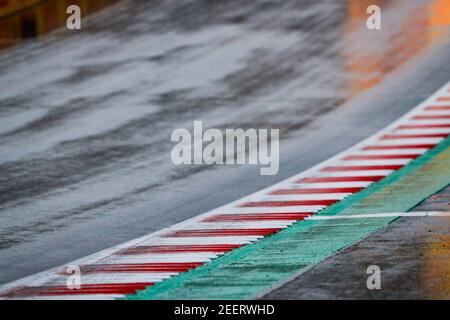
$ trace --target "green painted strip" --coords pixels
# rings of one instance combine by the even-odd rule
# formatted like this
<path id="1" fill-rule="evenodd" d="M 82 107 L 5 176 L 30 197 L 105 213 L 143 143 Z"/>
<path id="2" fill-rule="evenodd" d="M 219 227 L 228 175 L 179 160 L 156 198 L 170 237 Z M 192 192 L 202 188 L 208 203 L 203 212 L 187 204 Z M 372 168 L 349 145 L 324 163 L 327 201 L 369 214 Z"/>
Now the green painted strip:
<path id="1" fill-rule="evenodd" d="M 383 227 L 396 217 L 374 219 L 330 220 L 302 221 L 272 236 L 266 238 L 256 243 L 239 248 L 205 265 L 157 284 L 133 295 L 128 295 L 126 299 L 247 299 L 267 290 L 279 282 L 302 272 L 336 252 L 360 240 L 371 233 Z M 320 214 L 355 214 L 383 212 L 401 212 L 408 211 L 426 198 L 447 186 L 450 181 L 450 139 L 449 137 L 432 150 L 384 179 L 324 210 Z"/>

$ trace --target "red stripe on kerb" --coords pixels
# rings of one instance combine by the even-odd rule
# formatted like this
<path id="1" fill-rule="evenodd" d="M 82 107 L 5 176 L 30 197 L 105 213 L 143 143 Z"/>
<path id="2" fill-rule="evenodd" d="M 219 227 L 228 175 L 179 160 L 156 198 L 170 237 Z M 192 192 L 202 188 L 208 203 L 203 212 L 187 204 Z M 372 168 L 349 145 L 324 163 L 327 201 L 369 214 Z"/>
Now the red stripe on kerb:
<path id="1" fill-rule="evenodd" d="M 253 221 L 276 220 L 301 220 L 311 215 L 313 213 L 263 213 L 259 214 L 220 214 L 207 218 L 202 221 L 209 222 L 222 222 L 243 221 Z"/>
<path id="2" fill-rule="evenodd" d="M 151 253 L 158 253 L 162 254 L 167 253 L 175 253 L 198 252 L 227 252 L 232 250 L 241 246 L 240 244 L 216 244 L 212 245 L 177 245 L 155 246 L 139 246 L 123 250 L 115 254 L 120 255 L 135 255 Z"/>
<path id="3" fill-rule="evenodd" d="M 404 139 L 408 139 L 427 138 L 444 138 L 448 136 L 448 134 L 446 133 L 438 133 L 434 134 L 415 134 L 407 135 L 409 134 L 389 135 L 385 135 L 380 138 L 383 140 L 387 140 Z"/>
<path id="4" fill-rule="evenodd" d="M 424 110 L 431 111 L 441 111 L 450 110 L 450 105 L 446 105 L 444 106 L 430 106 L 426 107 L 426 109 Z"/>
<path id="5" fill-rule="evenodd" d="M 297 183 L 320 183 L 325 182 L 323 183 L 332 182 L 371 182 L 378 181 L 384 178 L 384 176 L 352 176 L 350 177 L 318 177 L 306 178 L 298 180 Z"/>
<path id="6" fill-rule="evenodd" d="M 191 262 L 185 263 L 182 262 L 178 263 L 152 263 L 130 264 L 106 264 L 86 265 L 80 266 L 82 274 L 109 273 L 132 273 L 155 272 L 184 272 L 190 269 L 196 268 L 204 263 L 202 262 Z"/>
<path id="7" fill-rule="evenodd" d="M 398 127 L 398 129 L 418 129 L 437 128 L 450 128 L 450 124 L 426 124 L 422 125 L 403 125 Z"/>
<path id="8" fill-rule="evenodd" d="M 307 194 L 313 194 L 334 193 L 355 193 L 360 191 L 364 188 L 356 187 L 352 187 L 354 188 L 313 188 L 291 189 L 282 189 L 271 192 L 270 195 L 286 195 Z"/>
<path id="9" fill-rule="evenodd" d="M 422 154 L 400 154 L 398 155 L 354 155 L 343 158 L 343 160 L 379 160 L 398 159 L 412 159 L 416 158 Z"/>
<path id="10" fill-rule="evenodd" d="M 410 145 L 390 145 L 376 146 L 378 145 L 364 147 L 362 150 L 386 150 L 405 149 L 429 149 L 433 148 L 436 144 L 412 144 Z"/>
<path id="11" fill-rule="evenodd" d="M 450 101 L 450 97 L 441 97 L 436 100 L 438 101 Z"/>
<path id="12" fill-rule="evenodd" d="M 450 119 L 450 115 L 417 115 L 419 116 L 415 116 L 411 119 L 416 120 L 426 120 L 443 119 Z"/>
<path id="13" fill-rule="evenodd" d="M 319 205 L 330 205 L 336 202 L 338 200 L 331 200 L 328 199 L 324 200 L 303 200 L 281 201 L 258 201 L 245 203 L 237 207 L 276 207 L 297 206 L 307 206 L 312 205 L 310 206 Z"/>
<path id="14" fill-rule="evenodd" d="M 402 165 L 375 165 L 373 166 L 332 166 L 324 168 L 320 171 L 326 172 L 357 171 L 362 171 L 383 170 L 397 170 L 404 166 Z"/>
<path id="15" fill-rule="evenodd" d="M 1 297 L 20 297 L 43 296 L 73 295 L 83 295 L 106 294 L 129 294 L 134 293 L 138 290 L 142 290 L 149 286 L 151 286 L 155 283 L 147 282 L 149 283 L 134 283 L 112 284 L 81 284 L 80 289 L 70 289 L 63 285 L 53 286 L 22 287 L 18 288 L 6 293 L 6 294 Z"/>
<path id="16" fill-rule="evenodd" d="M 173 231 L 162 236 L 165 237 L 207 237 L 212 236 L 210 237 L 219 236 L 263 236 L 270 235 L 282 229 L 280 228 L 262 228 L 260 229 L 213 229 L 191 230 L 185 230 Z"/>

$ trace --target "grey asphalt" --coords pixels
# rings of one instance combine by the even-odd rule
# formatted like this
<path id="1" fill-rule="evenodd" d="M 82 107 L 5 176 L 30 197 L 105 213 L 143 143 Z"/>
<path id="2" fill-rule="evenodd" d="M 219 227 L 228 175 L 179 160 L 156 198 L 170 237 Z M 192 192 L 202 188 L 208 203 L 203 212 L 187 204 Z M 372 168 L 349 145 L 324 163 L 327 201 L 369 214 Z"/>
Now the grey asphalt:
<path id="1" fill-rule="evenodd" d="M 349 147 L 382 128 L 416 105 L 449 80 L 450 69 L 448 35 L 431 42 L 427 25 L 416 21 L 411 13 L 427 8 L 430 1 L 402 0 L 386 5 L 382 31 L 368 31 L 360 17 L 350 15 L 349 2 L 305 1 L 260 1 L 243 4 L 239 1 L 126 1 L 86 20 L 81 33 L 71 33 L 61 30 L 39 41 L 29 41 L 0 55 L 0 284 L 50 268 L 163 228 L 242 197 L 306 169 Z M 170 160 L 170 133 L 177 128 L 192 128 L 193 120 L 203 120 L 206 127 L 225 128 L 279 128 L 281 135 L 280 170 L 276 176 L 260 176 L 256 166 L 174 166 Z"/>

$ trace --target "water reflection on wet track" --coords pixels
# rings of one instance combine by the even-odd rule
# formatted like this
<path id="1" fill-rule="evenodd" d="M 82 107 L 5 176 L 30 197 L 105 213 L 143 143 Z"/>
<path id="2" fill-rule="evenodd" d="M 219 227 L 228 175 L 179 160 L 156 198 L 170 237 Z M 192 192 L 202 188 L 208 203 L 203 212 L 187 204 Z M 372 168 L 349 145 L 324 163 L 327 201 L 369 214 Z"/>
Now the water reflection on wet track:
<path id="1" fill-rule="evenodd" d="M 182 1 L 175 0 L 157 1 L 127 1 L 85 22 L 82 33 L 59 32 L 41 40 L 28 42 L 0 54 L 0 249 L 34 239 L 39 234 L 64 228 L 71 224 L 126 207 L 131 202 L 144 202 L 154 188 L 189 176 L 208 167 L 185 167 L 176 169 L 168 162 L 171 146 L 168 139 L 175 128 L 192 126 L 192 120 L 203 120 L 205 125 L 219 128 L 240 127 L 281 128 L 281 138 L 298 135 L 310 121 L 338 107 L 361 91 L 371 88 L 425 47 L 447 41 L 443 35 L 449 24 L 450 8 L 448 1 L 397 0 L 345 1 L 214 1 L 210 0 Z M 365 26 L 367 4 L 383 5 L 383 31 L 369 31 Z"/>

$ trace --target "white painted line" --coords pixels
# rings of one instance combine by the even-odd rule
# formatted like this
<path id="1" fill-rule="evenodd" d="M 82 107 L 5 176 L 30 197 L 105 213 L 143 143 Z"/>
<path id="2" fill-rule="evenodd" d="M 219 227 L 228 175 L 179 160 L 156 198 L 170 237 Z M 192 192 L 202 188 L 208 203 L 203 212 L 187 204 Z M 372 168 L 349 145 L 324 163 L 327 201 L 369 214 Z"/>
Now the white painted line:
<path id="1" fill-rule="evenodd" d="M 148 273 L 140 272 L 134 273 L 109 273 L 89 274 L 81 276 L 81 286 L 88 284 L 101 284 L 105 283 L 114 284 L 132 283 L 149 282 L 159 282 L 172 276 L 178 274 L 177 272 L 170 273 L 164 272 L 158 273 L 146 272 Z M 51 285 L 65 285 L 67 280 L 64 276 L 56 281 Z"/>
<path id="2" fill-rule="evenodd" d="M 331 220 L 354 219 L 376 218 L 395 217 L 450 217 L 450 212 L 408 212 L 404 213 L 386 213 L 364 214 L 356 214 L 334 215 L 321 215 L 306 217 L 305 220 Z"/>
<path id="3" fill-rule="evenodd" d="M 429 150 L 430 149 L 421 148 L 419 149 L 396 149 L 376 150 L 362 150 L 358 152 L 359 154 L 364 155 L 395 155 L 416 154 L 423 154 Z"/>
<path id="4" fill-rule="evenodd" d="M 325 172 L 321 172 L 316 176 L 319 177 L 354 177 L 367 176 L 365 177 L 372 176 L 386 176 L 392 173 L 395 170 L 367 170 L 361 171 L 363 170 L 359 171 L 343 171 Z M 343 166 L 349 166 L 345 162 Z"/>
<path id="5" fill-rule="evenodd" d="M 437 110 L 439 109 L 428 109 L 424 111 L 433 115 L 446 115 L 450 116 L 450 109 L 448 109 L 449 106 L 450 106 L 450 102 L 443 106 L 446 106 L 447 108 L 447 109 Z"/>
<path id="6" fill-rule="evenodd" d="M 310 212 L 316 212 L 326 207 L 322 205 L 313 205 L 309 206 L 305 205 L 300 205 L 296 206 L 272 207 L 251 207 L 231 208 L 224 210 L 217 211 L 217 213 L 229 214 L 260 213 L 278 213 L 283 212 L 287 213 Z"/>
<path id="7" fill-rule="evenodd" d="M 434 124 L 450 124 L 450 119 L 410 119 L 408 123 L 409 124 L 417 125 Z"/>
<path id="8" fill-rule="evenodd" d="M 404 165 L 408 163 L 414 159 L 383 159 L 381 160 L 342 160 L 339 162 L 346 166 L 365 166 L 384 165 Z"/>
<path id="9" fill-rule="evenodd" d="M 431 105 L 438 106 L 442 106 L 449 105 L 450 101 L 442 101 L 444 100 L 439 101 L 437 97 L 431 104 Z M 443 98 L 443 96 L 439 96 L 439 98 Z"/>
<path id="10" fill-rule="evenodd" d="M 450 133 L 450 128 L 428 128 L 412 129 L 408 129 L 398 128 L 400 129 L 396 130 L 396 134 L 402 134 L 402 135 L 406 134 L 410 135 L 423 134 L 433 134 Z"/>
<path id="11" fill-rule="evenodd" d="M 362 187 L 362 188 L 366 187 L 371 184 L 371 182 L 363 181 L 358 181 L 354 182 L 318 182 L 291 184 L 283 188 L 288 189 L 301 189 L 318 188 L 322 189 L 323 188 L 357 188 Z M 338 163 L 341 164 L 343 163 Z"/>
<path id="12" fill-rule="evenodd" d="M 140 246 L 159 245 L 203 245 L 208 244 L 212 245 L 219 244 L 248 244 L 256 241 L 263 236 L 229 236 L 227 237 L 187 237 L 179 238 L 175 237 L 155 238 L 144 241 L 139 244 Z"/>
<path id="13" fill-rule="evenodd" d="M 126 255 L 111 256 L 101 261 L 99 264 L 129 264 L 152 263 L 186 263 L 191 262 L 193 263 L 198 262 L 198 263 L 210 261 L 211 259 L 215 258 L 219 255 L 218 253 L 200 252 L 190 253 L 192 252 L 185 252 L 181 253 L 174 253 L 154 254 L 150 253 L 148 254 Z"/>
<path id="14" fill-rule="evenodd" d="M 311 200 L 340 200 L 346 197 L 352 193 L 323 193 L 321 194 L 303 194 L 281 195 L 269 195 L 265 198 L 264 199 L 268 201 L 288 201 Z"/>
<path id="15" fill-rule="evenodd" d="M 405 145 L 426 144 L 436 144 L 443 140 L 445 138 L 417 138 L 415 139 L 390 139 L 380 140 L 379 144 L 377 145 L 383 146 L 396 145 L 400 144 Z"/>
<path id="16" fill-rule="evenodd" d="M 210 222 L 198 223 L 191 227 L 194 230 L 212 230 L 216 229 L 221 230 L 246 229 L 283 228 L 295 222 L 295 220 L 290 221 L 290 220 L 271 220 L 267 221 L 244 221 L 222 222 Z M 182 229 L 180 230 L 186 230 Z"/>

